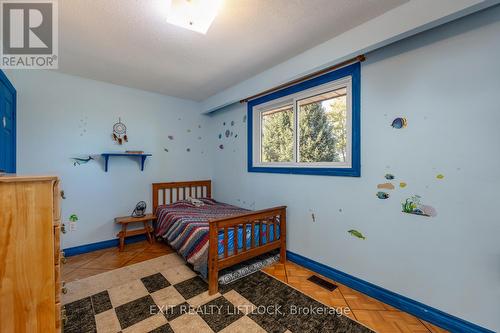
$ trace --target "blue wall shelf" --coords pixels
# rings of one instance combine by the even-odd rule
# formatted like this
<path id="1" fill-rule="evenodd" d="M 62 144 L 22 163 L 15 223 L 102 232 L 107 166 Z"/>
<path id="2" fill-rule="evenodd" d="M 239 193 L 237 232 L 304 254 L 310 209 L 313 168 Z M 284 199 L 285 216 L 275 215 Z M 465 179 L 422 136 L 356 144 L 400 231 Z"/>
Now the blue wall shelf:
<path id="1" fill-rule="evenodd" d="M 105 172 L 109 171 L 108 170 L 108 165 L 109 159 L 111 156 L 116 157 L 124 157 L 122 156 L 131 157 L 135 157 L 140 158 L 141 162 L 141 171 L 143 171 L 146 158 L 150 156 L 152 156 L 152 154 L 144 154 L 124 153 L 102 153 L 101 156 L 103 156 L 105 161 Z"/>

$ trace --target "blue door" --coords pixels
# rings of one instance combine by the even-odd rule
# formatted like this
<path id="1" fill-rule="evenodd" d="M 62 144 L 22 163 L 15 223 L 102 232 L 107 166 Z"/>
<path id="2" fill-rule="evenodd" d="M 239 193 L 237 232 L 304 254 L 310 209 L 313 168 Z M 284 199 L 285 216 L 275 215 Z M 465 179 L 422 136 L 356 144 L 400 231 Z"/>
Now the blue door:
<path id="1" fill-rule="evenodd" d="M 2 71 L 0 71 L 0 171 L 11 173 L 16 173 L 16 90 Z"/>

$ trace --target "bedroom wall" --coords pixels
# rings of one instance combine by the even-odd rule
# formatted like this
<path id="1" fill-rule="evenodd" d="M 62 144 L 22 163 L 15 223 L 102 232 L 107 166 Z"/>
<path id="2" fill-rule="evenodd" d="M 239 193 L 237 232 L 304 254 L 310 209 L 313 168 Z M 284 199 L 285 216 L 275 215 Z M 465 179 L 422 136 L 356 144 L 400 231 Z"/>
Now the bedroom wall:
<path id="1" fill-rule="evenodd" d="M 67 225 L 69 215 L 75 213 L 79 218 L 76 231 L 70 231 L 62 237 L 63 248 L 71 247 L 115 238 L 118 230 L 113 221 L 114 217 L 130 214 L 138 201 L 145 200 L 151 212 L 151 182 L 210 178 L 211 173 L 204 132 L 209 117 L 199 115 L 198 103 L 67 75 L 46 71 L 17 70 L 5 72 L 18 91 L 17 123 L 18 129 L 17 147 L 18 173 L 29 174 L 55 174 L 60 176 L 66 197 L 62 202 L 62 217 Z M 143 150 L 154 155 L 146 161 L 145 171 L 141 173 L 138 161 L 127 158 L 111 158 L 108 172 L 104 173 L 104 163 L 100 157 L 86 164 L 74 166 L 71 157 L 83 157 L 110 151 L 122 151 L 127 150 Z M 119 147 L 111 138 L 112 128 L 120 116 L 126 126 L 129 142 Z"/>
<path id="2" fill-rule="evenodd" d="M 362 177 L 356 178 L 248 173 L 246 165 L 246 106 L 237 104 L 212 114 L 210 128 L 211 152 L 214 156 L 214 192 L 217 199 L 234 204 L 256 209 L 279 205 L 288 205 L 288 247 L 291 251 L 495 331 L 500 331 L 499 241 L 500 227 L 496 205 L 500 180 L 496 172 L 500 169 L 500 112 L 498 98 L 500 87 L 500 67 L 495 61 L 500 58 L 500 7 L 497 6 L 366 55 L 367 61 L 362 64 L 361 85 L 362 127 L 361 133 Z M 401 213 L 401 202 L 415 194 L 422 196 L 423 203 L 435 206 L 438 216 L 430 218 Z M 386 182 L 385 173 L 394 174 L 396 187 L 387 201 L 376 198 L 377 184 Z M 390 125 L 393 119 L 402 116 L 408 119 L 407 129 L 395 130 Z M 356 228 L 366 236 L 366 240 L 357 239 L 346 232 Z M 227 139 L 224 134 L 226 130 L 234 132 Z M 399 188 L 400 181 L 409 184 L 404 188 Z M 439 174 L 445 175 L 443 179 L 435 178 Z M 314 212 L 316 221 L 311 220 Z"/>

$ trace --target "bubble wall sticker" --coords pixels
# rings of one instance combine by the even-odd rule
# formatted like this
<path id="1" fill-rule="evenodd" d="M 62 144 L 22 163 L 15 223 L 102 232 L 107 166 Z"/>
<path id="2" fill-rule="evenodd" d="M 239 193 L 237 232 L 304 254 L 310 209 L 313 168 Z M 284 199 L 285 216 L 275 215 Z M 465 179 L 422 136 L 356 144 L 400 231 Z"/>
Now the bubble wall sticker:
<path id="1" fill-rule="evenodd" d="M 435 176 L 437 177 L 436 178 L 440 180 L 444 179 L 444 175 L 443 174 L 439 174 Z"/>
<path id="2" fill-rule="evenodd" d="M 400 182 L 399 185 L 400 188 L 405 188 L 407 185 L 408 184 L 404 182 Z"/>
<path id="3" fill-rule="evenodd" d="M 79 127 L 80 131 L 80 136 L 84 136 L 87 132 L 87 121 L 88 117 L 84 116 L 86 117 L 80 119 L 80 123 L 78 127 Z"/>
<path id="4" fill-rule="evenodd" d="M 387 174 L 384 176 L 387 180 L 391 180 L 395 179 L 395 176 L 391 174 Z"/>
<path id="5" fill-rule="evenodd" d="M 170 135 L 168 135 L 168 139 L 170 140 L 174 140 L 174 136 Z"/>

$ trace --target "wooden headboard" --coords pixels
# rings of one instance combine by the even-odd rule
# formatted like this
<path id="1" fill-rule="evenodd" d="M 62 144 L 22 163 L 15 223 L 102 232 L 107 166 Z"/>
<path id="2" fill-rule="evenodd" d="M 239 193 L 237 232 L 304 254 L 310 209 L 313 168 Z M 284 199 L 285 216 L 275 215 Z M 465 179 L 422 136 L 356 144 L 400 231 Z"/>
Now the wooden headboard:
<path id="1" fill-rule="evenodd" d="M 203 180 L 199 181 L 172 182 L 162 183 L 152 183 L 153 199 L 153 213 L 155 213 L 158 206 L 168 204 L 174 203 L 179 200 L 183 200 L 188 197 L 197 198 L 203 197 L 207 198 L 211 198 L 211 180 Z"/>

